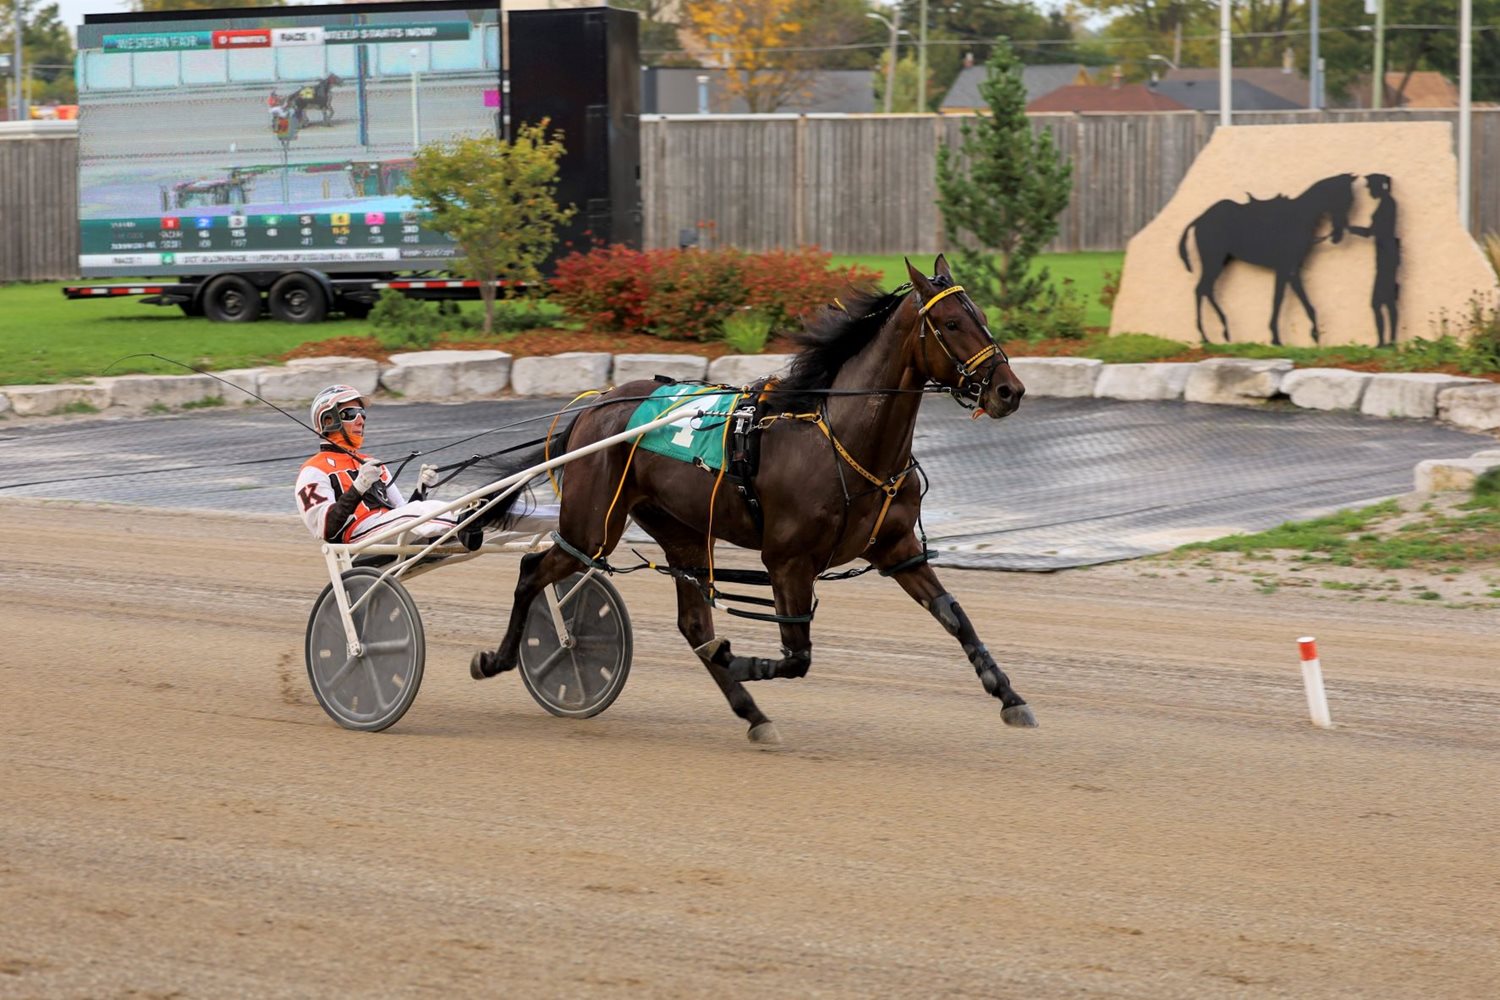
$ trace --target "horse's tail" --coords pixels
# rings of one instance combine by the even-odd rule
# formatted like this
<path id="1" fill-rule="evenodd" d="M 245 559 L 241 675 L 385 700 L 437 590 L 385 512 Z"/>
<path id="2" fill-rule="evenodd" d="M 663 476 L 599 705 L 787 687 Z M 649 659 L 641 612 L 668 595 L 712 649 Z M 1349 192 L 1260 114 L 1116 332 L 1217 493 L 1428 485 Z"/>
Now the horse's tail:
<path id="1" fill-rule="evenodd" d="M 1186 269 L 1190 272 L 1192 271 L 1191 263 L 1187 250 L 1187 238 L 1189 233 L 1197 226 L 1201 217 L 1192 221 L 1185 227 L 1179 240 L 1178 251 L 1180 257 Z"/>
<path id="2" fill-rule="evenodd" d="M 569 416 L 553 433 L 550 449 L 546 438 L 530 441 L 516 450 L 486 458 L 479 464 L 496 482 L 543 463 L 550 457 L 555 457 L 565 450 L 558 442 L 566 440 L 572 429 L 575 414 Z M 506 526 L 511 513 L 523 513 L 531 508 L 527 499 L 531 489 L 523 486 L 489 508 L 479 522 L 481 527 Z"/>

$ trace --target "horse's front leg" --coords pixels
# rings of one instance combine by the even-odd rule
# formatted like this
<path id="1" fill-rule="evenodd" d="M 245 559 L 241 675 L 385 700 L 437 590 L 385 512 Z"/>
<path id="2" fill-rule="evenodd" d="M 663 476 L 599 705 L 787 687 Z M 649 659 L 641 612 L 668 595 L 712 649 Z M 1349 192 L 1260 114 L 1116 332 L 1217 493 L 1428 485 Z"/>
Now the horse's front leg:
<path id="1" fill-rule="evenodd" d="M 1292 289 L 1299 299 L 1305 310 L 1311 325 L 1310 334 L 1312 340 L 1316 345 L 1320 340 L 1320 334 L 1318 328 L 1316 311 L 1307 294 L 1300 277 L 1300 273 L 1293 273 L 1289 279 Z"/>
<path id="2" fill-rule="evenodd" d="M 880 544 L 867 556 L 873 564 L 896 580 L 905 591 L 935 617 L 947 632 L 958 640 L 985 689 L 1002 703 L 1002 719 L 1006 725 L 1020 727 L 1037 727 L 1037 722 L 1029 706 L 1012 687 L 1009 680 L 977 635 L 971 621 L 953 596 L 946 591 L 927 561 L 901 567 L 921 554 L 922 547 L 913 534 L 909 533 L 890 544 Z"/>
<path id="3" fill-rule="evenodd" d="M 771 578 L 777 616 L 786 619 L 779 623 L 782 641 L 782 656 L 778 659 L 733 655 L 728 640 L 716 638 L 696 650 L 703 661 L 721 666 L 732 681 L 747 681 L 804 677 L 811 663 L 810 620 L 812 609 L 813 587 L 818 569 L 806 558 L 782 559 L 767 557 L 765 561 Z"/>

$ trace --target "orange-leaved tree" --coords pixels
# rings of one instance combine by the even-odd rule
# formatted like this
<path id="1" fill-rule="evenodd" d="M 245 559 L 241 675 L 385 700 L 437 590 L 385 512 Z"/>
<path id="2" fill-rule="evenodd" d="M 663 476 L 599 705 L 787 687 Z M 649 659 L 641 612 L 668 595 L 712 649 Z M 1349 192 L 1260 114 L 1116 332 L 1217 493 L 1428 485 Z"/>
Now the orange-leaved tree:
<path id="1" fill-rule="evenodd" d="M 717 0 L 690 0 L 684 6 L 684 26 L 697 38 L 699 48 L 712 54 L 727 71 L 725 86 L 730 95 L 744 99 L 752 113 L 772 112 L 806 90 L 811 74 L 807 61 L 783 50 L 795 43 L 805 28 L 798 16 L 801 0 L 739 0 L 733 4 Z"/>

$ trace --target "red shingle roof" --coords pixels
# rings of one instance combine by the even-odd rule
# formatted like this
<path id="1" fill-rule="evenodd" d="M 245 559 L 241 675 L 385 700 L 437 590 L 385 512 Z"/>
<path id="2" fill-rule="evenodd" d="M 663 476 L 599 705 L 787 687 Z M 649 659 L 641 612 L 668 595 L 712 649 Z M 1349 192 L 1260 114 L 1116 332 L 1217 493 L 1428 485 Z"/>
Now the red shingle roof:
<path id="1" fill-rule="evenodd" d="M 1158 93 L 1141 84 L 1131 84 L 1119 87 L 1075 85 L 1062 87 L 1032 101 L 1026 107 L 1026 112 L 1128 112 L 1189 110 L 1185 104 Z"/>

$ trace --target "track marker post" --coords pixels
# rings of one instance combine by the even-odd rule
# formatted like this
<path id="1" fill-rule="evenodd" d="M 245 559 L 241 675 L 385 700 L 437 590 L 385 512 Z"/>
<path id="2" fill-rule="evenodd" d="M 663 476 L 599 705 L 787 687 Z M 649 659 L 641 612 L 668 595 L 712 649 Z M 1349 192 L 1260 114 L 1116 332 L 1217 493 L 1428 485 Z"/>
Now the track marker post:
<path id="1" fill-rule="evenodd" d="M 1320 661 L 1318 657 L 1315 637 L 1305 636 L 1297 639 L 1301 660 L 1301 668 L 1309 714 L 1313 724 L 1321 728 L 1331 728 L 1332 724 L 1323 681 Z"/>

